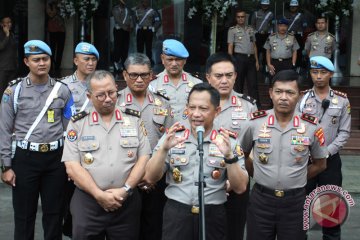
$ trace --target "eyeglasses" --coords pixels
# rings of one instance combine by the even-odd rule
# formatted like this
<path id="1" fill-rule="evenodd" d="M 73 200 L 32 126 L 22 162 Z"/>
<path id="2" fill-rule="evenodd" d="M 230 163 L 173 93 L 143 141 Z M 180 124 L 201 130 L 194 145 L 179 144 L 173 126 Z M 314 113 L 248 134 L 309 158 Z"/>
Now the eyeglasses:
<path id="1" fill-rule="evenodd" d="M 235 72 L 229 72 L 227 73 L 214 73 L 213 75 L 217 80 L 221 80 L 225 75 L 226 79 L 230 79 L 234 76 Z"/>
<path id="2" fill-rule="evenodd" d="M 151 74 L 151 72 L 139 73 L 133 73 L 135 72 L 130 73 L 125 70 L 126 71 L 128 75 L 131 80 L 137 80 L 139 76 L 144 80 L 146 80 L 150 78 Z"/>
<path id="3" fill-rule="evenodd" d="M 115 98 L 119 95 L 118 94 L 116 90 L 111 90 L 113 91 L 109 91 L 106 93 L 107 92 L 100 93 L 96 95 L 94 93 L 94 95 L 98 101 L 102 102 L 106 100 L 107 96 L 109 96 L 111 98 Z"/>

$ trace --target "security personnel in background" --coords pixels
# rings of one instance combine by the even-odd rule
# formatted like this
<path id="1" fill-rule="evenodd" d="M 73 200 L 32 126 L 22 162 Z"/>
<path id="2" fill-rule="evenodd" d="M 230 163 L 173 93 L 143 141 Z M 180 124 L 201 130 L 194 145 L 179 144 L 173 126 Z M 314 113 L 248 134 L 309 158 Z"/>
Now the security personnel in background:
<path id="1" fill-rule="evenodd" d="M 257 109 L 255 100 L 243 94 L 233 91 L 233 87 L 236 79 L 236 74 L 235 59 L 231 56 L 225 53 L 215 53 L 208 58 L 206 64 L 206 79 L 211 85 L 219 91 L 220 95 L 220 104 L 221 110 L 219 114 L 215 119 L 214 123 L 231 131 L 241 139 L 243 133 L 251 112 L 255 112 Z M 241 196 L 232 191 L 230 192 L 225 205 L 227 211 L 228 225 L 227 240 L 237 239 L 235 240 L 243 239 L 244 231 L 246 220 L 246 213 L 249 196 L 249 184 L 246 190 Z"/>
<path id="2" fill-rule="evenodd" d="M 325 144 L 327 147 L 328 156 L 327 161 L 327 169 L 314 178 L 308 180 L 307 187 L 308 194 L 318 186 L 330 184 L 333 185 L 342 186 L 341 159 L 339 153 L 340 149 L 345 145 L 350 135 L 351 127 L 351 110 L 349 101 L 346 94 L 332 89 L 329 84 L 331 78 L 334 72 L 334 66 L 328 58 L 321 56 L 315 56 L 310 59 L 310 74 L 314 84 L 313 88 L 305 91 L 305 95 L 300 102 L 300 111 L 318 118 L 320 124 L 324 130 L 325 140 Z M 323 228 L 323 239 L 341 239 L 340 225 L 332 228 Z"/>
<path id="3" fill-rule="evenodd" d="M 315 117 L 296 111 L 296 105 L 300 97 L 299 86 L 299 76 L 294 70 L 282 70 L 272 78 L 272 85 L 269 92 L 274 108 L 267 111 L 259 111 L 251 114 L 251 119 L 249 127 L 245 132 L 241 145 L 244 149 L 245 156 L 249 155 L 250 151 L 253 150 L 253 160 L 247 157 L 247 166 L 255 181 L 250 197 L 250 202 L 247 214 L 247 240 L 269 239 L 286 240 L 302 240 L 306 237 L 303 228 L 303 210 L 306 194 L 305 188 L 307 179 L 315 176 L 326 168 L 326 149 L 323 129 L 318 125 Z M 308 166 L 307 162 L 311 153 L 313 164 Z"/>
<path id="4" fill-rule="evenodd" d="M 44 240 L 61 239 L 62 211 L 64 196 L 64 189 L 67 178 L 64 165 L 61 161 L 62 152 L 64 143 L 63 134 L 70 118 L 75 113 L 75 109 L 70 91 L 65 84 L 55 80 L 48 75 L 51 65 L 51 50 L 47 44 L 39 40 L 32 40 L 25 43 L 25 55 L 24 62 L 29 68 L 30 72 L 26 77 L 15 80 L 10 83 L 3 96 L 0 115 L 0 156 L 2 163 L 2 181 L 11 186 L 13 191 L 13 203 L 15 224 L 14 239 L 34 239 L 34 230 L 39 194 L 41 198 L 43 217 Z M 15 156 L 11 158 L 12 136 L 14 132 L 16 137 L 16 145 Z"/>
<path id="5" fill-rule="evenodd" d="M 87 77 L 88 85 L 88 97 L 92 101 L 93 107 L 87 111 L 81 112 L 73 117 L 67 129 L 64 152 L 61 162 L 65 162 L 67 173 L 77 186 L 71 202 L 71 212 L 73 216 L 73 239 L 79 239 L 132 239 L 136 240 L 138 237 L 140 218 L 141 200 L 136 187 L 143 177 L 147 160 L 151 151 L 143 121 L 134 113 L 122 110 L 116 105 L 117 99 L 117 88 L 113 76 L 108 71 L 96 71 Z"/>
<path id="6" fill-rule="evenodd" d="M 195 84 L 190 93 L 187 105 L 188 113 L 188 121 L 176 122 L 161 139 L 155 148 L 152 156 L 147 165 L 145 179 L 151 182 L 157 182 L 165 173 L 168 185 L 165 192 L 168 199 L 164 209 L 163 234 L 163 240 L 195 240 L 199 239 L 199 200 L 198 196 L 199 164 L 198 145 L 196 127 L 204 126 L 203 142 L 204 156 L 204 177 L 206 186 L 204 192 L 206 239 L 211 240 L 225 239 L 227 224 L 225 207 L 226 195 L 225 183 L 228 179 L 232 190 L 239 194 L 245 191 L 249 176 L 244 168 L 244 160 L 242 151 L 234 135 L 227 130 L 214 124 L 214 120 L 221 110 L 219 92 L 207 83 Z"/>
<path id="7" fill-rule="evenodd" d="M 144 51 L 144 44 L 146 48 L 146 54 L 152 63 L 152 47 L 153 35 L 158 29 L 161 25 L 161 21 L 159 13 L 155 10 L 149 6 L 149 0 L 141 0 L 140 6 L 135 9 L 136 27 L 137 49 L 138 52 L 143 53 Z"/>
<path id="8" fill-rule="evenodd" d="M 297 51 L 297 66 L 301 66 L 303 65 L 302 60 L 302 52 L 304 48 L 304 44 L 305 44 L 303 37 L 303 33 L 307 25 L 306 19 L 304 14 L 303 13 L 299 11 L 299 2 L 296 0 L 291 0 L 289 4 L 289 10 L 284 13 L 284 18 L 288 20 L 289 23 L 288 32 L 293 34 L 295 37 L 298 43 L 300 48 Z"/>
<path id="9" fill-rule="evenodd" d="M 236 11 L 235 16 L 237 24 L 229 29 L 228 34 L 227 43 L 228 41 L 228 53 L 236 58 L 237 63 L 237 67 L 238 79 L 236 80 L 234 90 L 237 92 L 242 93 L 244 92 L 244 88 L 245 78 L 247 84 L 248 94 L 252 97 L 256 99 L 259 105 L 259 100 L 258 87 L 256 77 L 256 73 L 259 69 L 259 65 L 258 58 L 255 35 L 255 31 L 252 27 L 245 24 L 246 18 L 246 12 L 240 9 Z"/>
<path id="10" fill-rule="evenodd" d="M 95 71 L 97 64 L 99 60 L 99 53 L 96 48 L 92 44 L 85 42 L 81 42 L 76 46 L 75 51 L 74 63 L 76 66 L 76 70 L 73 74 L 66 77 L 62 80 L 70 89 L 74 99 L 74 103 L 76 108 L 77 113 L 86 109 L 89 105 L 89 101 L 86 95 L 86 82 L 85 80 L 87 76 Z"/>
<path id="11" fill-rule="evenodd" d="M 288 28 L 288 20 L 281 18 L 277 23 L 277 28 L 278 32 L 270 35 L 264 46 L 266 50 L 266 59 L 268 68 L 270 75 L 274 76 L 278 72 L 284 70 L 291 69 L 295 69 L 296 65 L 297 55 L 297 50 L 299 49 L 299 45 L 295 38 L 293 34 L 287 32 Z"/>
<path id="12" fill-rule="evenodd" d="M 317 31 L 310 34 L 308 36 L 305 43 L 305 49 L 310 59 L 313 56 L 324 56 L 330 59 L 331 59 L 333 53 L 334 53 L 336 46 L 335 38 L 332 34 L 327 31 L 327 18 L 323 16 L 319 16 L 316 20 L 315 26 L 317 30 Z"/>
<path id="13" fill-rule="evenodd" d="M 274 18 L 274 14 L 272 12 L 269 8 L 270 4 L 270 0 L 261 0 L 260 4 L 261 8 L 253 13 L 251 19 L 250 24 L 256 32 L 255 37 L 256 35 L 256 43 L 258 54 L 259 60 L 260 58 L 260 63 L 264 67 L 266 63 L 266 52 L 264 48 L 264 45 L 269 35 L 272 31 L 273 25 L 272 27 L 272 22 Z M 261 57 L 259 56 L 262 55 Z"/>
<path id="14" fill-rule="evenodd" d="M 187 101 L 188 95 L 192 87 L 196 84 L 202 82 L 200 79 L 194 77 L 190 74 L 184 71 L 183 70 L 186 60 L 189 56 L 188 52 L 184 45 L 180 42 L 176 40 L 172 39 L 168 39 L 163 42 L 163 52 L 161 56 L 162 63 L 165 67 L 164 71 L 158 74 L 156 79 L 151 82 L 149 87 L 154 92 L 159 92 L 166 96 L 170 99 L 169 102 L 174 112 L 174 120 L 179 121 L 186 117 L 186 113 L 185 106 Z"/>
<path id="15" fill-rule="evenodd" d="M 145 54 L 136 53 L 130 55 L 124 63 L 125 68 L 123 74 L 127 87 L 119 92 L 118 103 L 122 108 L 139 114 L 143 121 L 148 134 L 148 138 L 150 142 L 151 149 L 154 149 L 159 140 L 164 133 L 173 123 L 173 119 L 170 106 L 166 99 L 158 92 L 154 93 L 148 90 L 148 86 L 152 78 L 151 63 L 149 59 Z M 165 187 L 165 178 L 154 185 L 141 183 L 142 207 L 140 235 L 140 239 L 161 239 L 162 223 L 162 213 L 166 198 L 164 194 Z"/>
<path id="16" fill-rule="evenodd" d="M 115 67 L 119 70 L 123 68 L 123 62 L 127 59 L 128 55 L 130 40 L 130 34 L 134 26 L 133 22 L 132 11 L 126 5 L 126 0 L 119 0 L 119 4 L 115 5 L 112 10 L 112 14 L 115 21 L 115 25 L 113 30 L 114 40 L 114 59 Z"/>

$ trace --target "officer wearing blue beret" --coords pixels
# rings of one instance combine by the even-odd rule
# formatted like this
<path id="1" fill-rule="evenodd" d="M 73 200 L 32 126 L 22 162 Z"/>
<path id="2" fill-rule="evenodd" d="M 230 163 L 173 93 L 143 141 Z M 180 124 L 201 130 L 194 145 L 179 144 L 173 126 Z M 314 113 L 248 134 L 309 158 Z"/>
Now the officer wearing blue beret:
<path id="1" fill-rule="evenodd" d="M 346 94 L 331 88 L 329 84 L 335 69 L 333 64 L 326 56 L 315 56 L 310 58 L 310 74 L 314 84 L 313 88 L 304 91 L 304 95 L 299 105 L 300 111 L 317 117 L 320 125 L 324 129 L 325 143 L 328 153 L 326 170 L 308 181 L 306 189 L 308 194 L 317 187 L 328 184 L 342 186 L 341 159 L 339 153 L 340 149 L 346 144 L 349 137 L 351 128 L 351 109 L 349 101 Z M 323 231 L 324 239 L 340 239 L 341 232 L 340 225 L 330 228 L 323 227 Z"/>
<path id="2" fill-rule="evenodd" d="M 52 78 L 48 75 L 51 65 L 51 50 L 47 44 L 39 40 L 31 40 L 24 44 L 25 56 L 24 61 L 30 71 L 26 77 L 15 80 L 10 83 L 4 94 L 0 112 L 0 152 L 2 175 L 2 181 L 11 186 L 13 193 L 13 203 L 15 224 L 14 239 L 34 239 L 34 229 L 39 195 L 41 195 L 43 218 L 44 239 L 61 239 L 61 230 L 62 224 L 61 220 L 64 196 L 64 189 L 67 179 L 64 165 L 61 161 L 63 145 L 63 134 L 70 118 L 75 112 L 71 93 L 66 85 Z M 14 156 L 12 156 L 12 137 L 15 133 L 16 147 Z"/>
<path id="3" fill-rule="evenodd" d="M 187 100 L 188 94 L 193 86 L 198 83 L 202 82 L 201 80 L 184 71 L 183 70 L 186 60 L 189 56 L 188 52 L 184 45 L 179 41 L 172 39 L 168 39 L 163 42 L 163 52 L 161 55 L 162 64 L 164 65 L 164 71 L 158 74 L 156 79 L 150 83 L 150 89 L 155 92 L 159 92 L 167 96 L 169 99 L 170 104 L 173 110 L 174 116 L 175 121 L 179 121 L 184 118 L 186 120 L 186 114 L 183 114 L 184 110 Z"/>

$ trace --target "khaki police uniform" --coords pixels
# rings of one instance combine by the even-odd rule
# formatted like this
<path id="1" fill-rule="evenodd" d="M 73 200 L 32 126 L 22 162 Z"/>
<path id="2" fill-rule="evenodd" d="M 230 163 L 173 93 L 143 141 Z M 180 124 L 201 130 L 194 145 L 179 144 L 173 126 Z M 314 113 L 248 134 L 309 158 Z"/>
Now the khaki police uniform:
<path id="1" fill-rule="evenodd" d="M 328 32 L 321 36 L 317 30 L 316 32 L 309 34 L 306 40 L 305 45 L 305 50 L 309 52 L 309 58 L 313 56 L 324 56 L 330 59 L 332 55 L 336 48 L 336 43 L 335 38 L 332 34 Z"/>
<path id="2" fill-rule="evenodd" d="M 251 114 L 252 119 L 241 143 L 245 152 L 250 152 L 253 148 L 253 164 L 254 170 L 253 177 L 256 183 L 253 188 L 250 198 L 250 205 L 248 209 L 247 222 L 247 227 L 248 239 L 272 239 L 276 234 L 278 239 L 305 239 L 305 233 L 303 230 L 303 208 L 305 197 L 305 187 L 307 180 L 307 173 L 308 159 L 311 153 L 312 159 L 318 159 L 325 158 L 327 154 L 326 148 L 324 142 L 324 133 L 321 127 L 316 124 L 317 119 L 308 115 L 302 115 L 298 112 L 295 112 L 291 120 L 284 130 L 277 122 L 274 111 L 272 109 L 267 112 L 263 111 L 259 111 Z"/>
<path id="3" fill-rule="evenodd" d="M 84 169 L 86 169 L 100 189 L 104 190 L 123 187 L 133 167 L 136 163 L 138 158 L 145 155 L 149 155 L 151 151 L 149 142 L 146 136 L 146 131 L 143 121 L 138 117 L 132 116 L 133 112 L 127 110 L 121 111 L 119 107 L 116 107 L 110 126 L 108 128 L 103 121 L 100 114 L 92 107 L 88 112 L 82 112 L 74 116 L 67 129 L 64 151 L 62 161 L 74 161 L 79 162 Z M 136 239 L 138 235 L 141 203 L 138 192 L 135 190 L 133 195 L 128 198 L 119 210 L 109 213 L 105 212 L 94 198 L 77 187 L 74 193 L 70 208 L 73 216 L 73 238 L 78 239 L 84 239 L 106 231 L 114 239 L 119 239 L 124 236 L 128 236 L 132 239 Z M 121 222 L 125 222 L 130 227 L 124 227 L 122 231 L 112 229 L 107 223 L 111 221 L 118 228 L 122 226 Z"/>
<path id="4" fill-rule="evenodd" d="M 184 71 L 182 73 L 182 78 L 179 82 L 177 86 L 175 86 L 166 71 L 165 69 L 164 71 L 158 74 L 156 79 L 150 83 L 150 88 L 154 90 L 154 91 L 158 91 L 170 98 L 169 103 L 173 110 L 174 114 L 174 121 L 181 121 L 184 111 L 184 109 L 187 103 L 188 95 L 191 89 L 194 85 L 203 82 L 199 79 L 194 77 L 190 74 Z"/>
<path id="5" fill-rule="evenodd" d="M 198 195 L 199 157 L 197 149 L 198 143 L 196 138 L 191 133 L 189 121 L 183 121 L 184 128 L 176 133 L 176 136 L 183 136 L 186 138 L 185 142 L 174 147 L 169 150 L 164 167 L 164 171 L 168 185 L 164 193 L 169 199 L 166 204 L 164 209 L 163 232 L 163 240 L 178 239 L 180 235 L 182 239 L 198 239 L 199 200 Z M 204 190 L 204 196 L 206 224 L 206 239 L 224 239 L 226 226 L 226 215 L 224 205 L 226 198 L 225 183 L 227 179 L 226 174 L 226 164 L 220 151 L 213 142 L 219 133 L 219 129 L 214 126 L 210 135 L 204 137 L 204 174 L 206 186 Z M 239 161 L 233 164 L 239 164 L 244 170 L 244 156 L 237 140 L 233 138 L 230 138 L 232 148 L 235 153 L 239 155 Z M 167 136 L 165 134 L 160 140 L 153 152 L 157 151 Z"/>
<path id="6" fill-rule="evenodd" d="M 115 5 L 112 10 L 112 14 L 115 21 L 115 25 L 113 30 L 114 38 L 114 58 L 115 62 L 119 62 L 121 60 L 123 63 L 127 59 L 128 55 L 130 40 L 130 34 L 131 28 L 132 30 L 134 26 L 133 19 L 133 11 L 125 6 L 123 7 L 119 5 Z"/>
<path id="7" fill-rule="evenodd" d="M 327 159 L 327 168 L 313 179 L 309 179 L 306 188 L 308 194 L 318 186 L 330 184 L 340 186 L 342 186 L 342 175 L 341 168 L 342 164 L 339 152 L 346 143 L 350 136 L 351 126 L 351 109 L 349 101 L 345 93 L 330 89 L 327 97 L 326 98 L 330 103 L 326 111 L 322 106 L 322 102 L 313 89 L 310 89 L 304 92 L 304 96 L 300 104 L 300 110 L 305 113 L 310 114 L 318 118 L 320 126 L 324 129 L 325 141 L 329 155 Z M 327 236 L 331 239 L 330 236 L 340 236 L 340 225 L 333 228 L 323 228 L 323 234 Z"/>
<path id="8" fill-rule="evenodd" d="M 34 235 L 32 227 L 35 222 L 39 193 L 42 200 L 44 231 L 45 239 L 61 239 L 61 221 L 64 192 L 64 188 L 67 178 L 64 164 L 60 162 L 63 146 L 63 134 L 72 114 L 76 113 L 70 91 L 65 84 L 61 84 L 53 100 L 38 124 L 26 142 L 24 139 L 35 120 L 42 110 L 49 95 L 58 82 L 49 77 L 47 82 L 43 85 L 35 85 L 29 76 L 10 82 L 9 87 L 5 90 L 1 105 L 0 120 L 0 157 L 4 166 L 11 166 L 16 175 L 16 185 L 13 189 L 13 203 L 15 219 L 15 239 L 32 239 Z M 15 156 L 11 158 L 12 148 L 12 138 L 15 132 L 16 144 Z"/>
<path id="9" fill-rule="evenodd" d="M 149 7 L 149 8 L 145 9 L 141 7 L 139 7 L 135 9 L 136 28 L 137 42 L 137 51 L 141 53 L 145 52 L 144 51 L 144 44 L 146 48 L 146 54 L 151 61 L 152 59 L 152 46 L 153 34 L 157 31 L 161 24 L 161 21 L 160 16 L 157 11 Z"/>
<path id="10" fill-rule="evenodd" d="M 219 115 L 215 118 L 214 123 L 216 125 L 221 126 L 233 132 L 241 139 L 243 135 L 250 119 L 250 113 L 256 111 L 257 109 L 255 102 L 255 100 L 243 94 L 237 93 L 233 90 L 228 100 L 221 107 L 221 111 Z M 227 213 L 227 221 L 228 225 L 227 230 L 227 239 L 234 239 L 244 235 L 244 230 L 246 221 L 246 217 L 247 205 L 249 198 L 249 185 L 246 191 L 240 195 L 233 192 L 234 191 L 229 192 L 225 205 Z"/>
<path id="11" fill-rule="evenodd" d="M 244 92 L 244 84 L 246 78 L 248 89 L 248 94 L 253 97 L 259 102 L 259 99 L 257 81 L 253 81 L 256 79 L 256 60 L 254 54 L 255 52 L 254 45 L 256 41 L 255 36 L 255 32 L 253 28 L 249 26 L 241 27 L 237 25 L 232 27 L 228 30 L 228 36 L 227 41 L 234 46 L 233 54 L 236 59 L 237 63 L 237 77 L 234 88 L 235 92 Z"/>
<path id="12" fill-rule="evenodd" d="M 276 73 L 282 70 L 286 70 L 291 69 L 294 67 L 292 63 L 292 56 L 293 52 L 298 50 L 299 49 L 299 45 L 296 39 L 293 34 L 289 33 L 284 35 L 285 36 L 280 36 L 279 34 L 273 33 L 274 34 L 270 35 L 264 46 L 265 49 L 270 50 L 271 60 L 271 64 L 274 65 Z"/>

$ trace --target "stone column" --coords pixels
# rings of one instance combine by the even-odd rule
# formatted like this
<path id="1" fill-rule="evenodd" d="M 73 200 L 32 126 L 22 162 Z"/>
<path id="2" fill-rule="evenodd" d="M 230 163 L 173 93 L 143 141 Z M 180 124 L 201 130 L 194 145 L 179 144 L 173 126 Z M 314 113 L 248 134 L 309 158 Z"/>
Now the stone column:
<path id="1" fill-rule="evenodd" d="M 351 51 L 350 72 L 350 76 L 360 76 L 360 67 L 357 62 L 360 55 L 360 44 L 358 44 L 360 37 L 360 0 L 354 0 L 353 17 L 352 37 L 351 42 Z"/>

